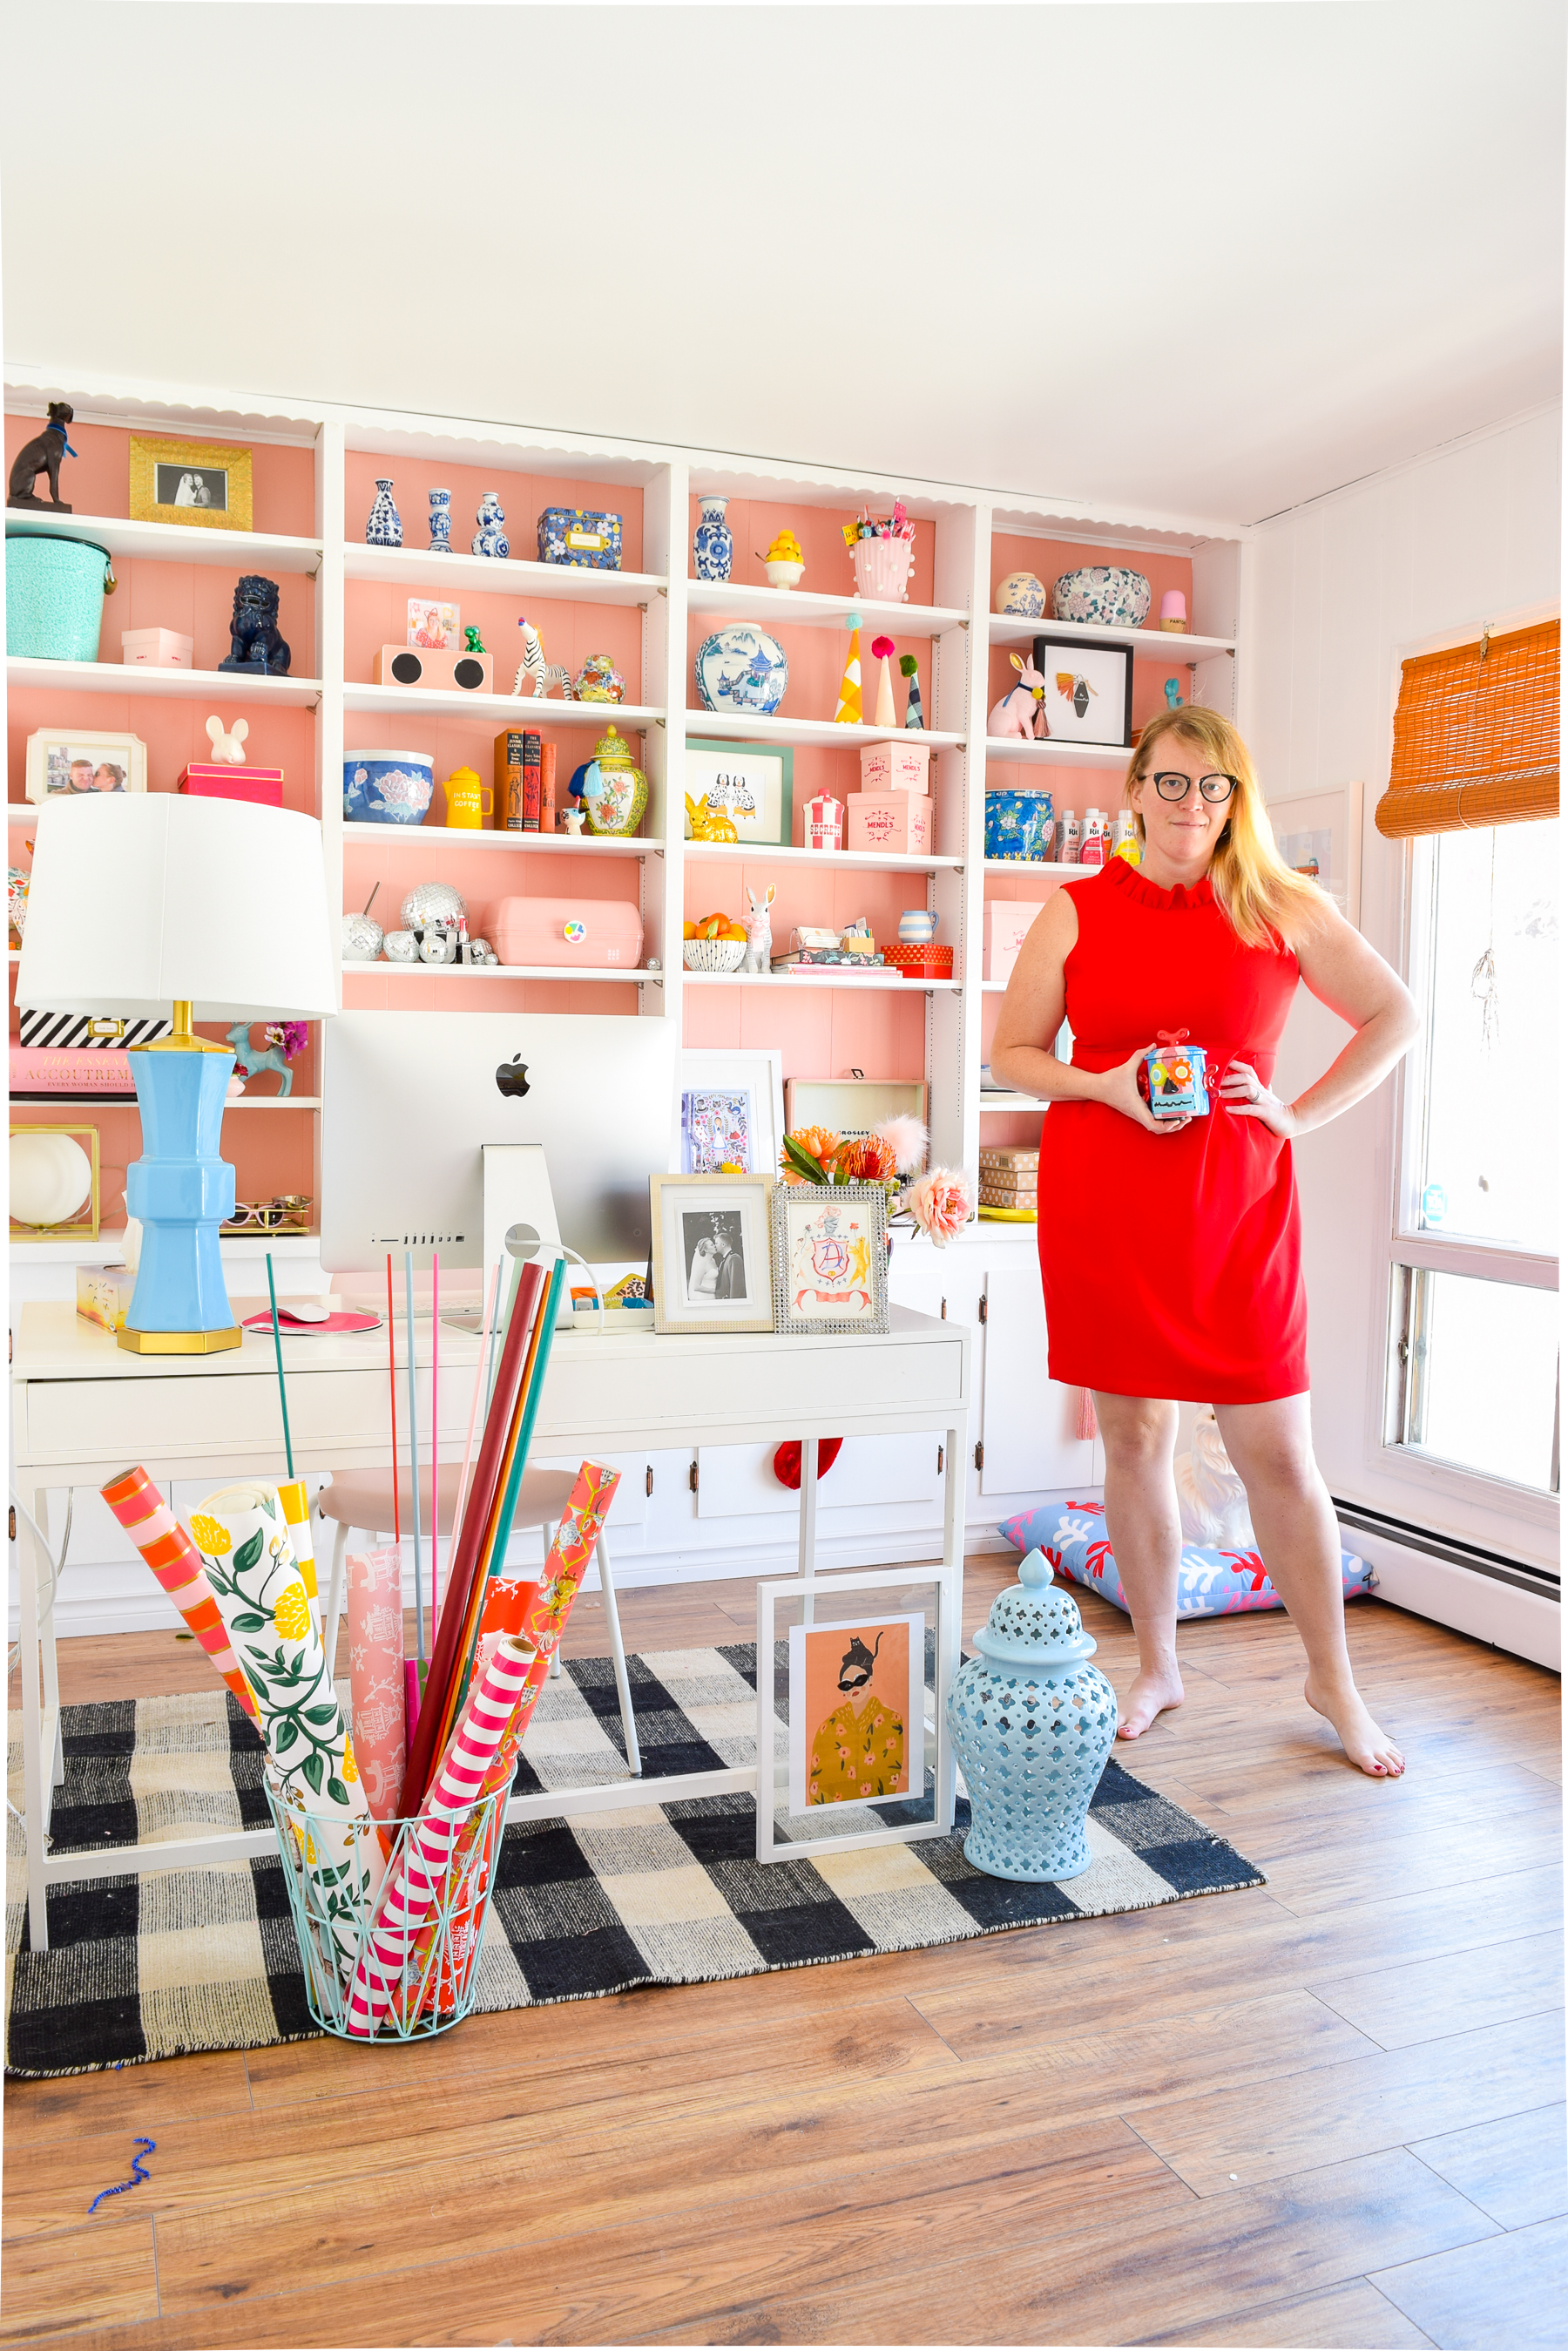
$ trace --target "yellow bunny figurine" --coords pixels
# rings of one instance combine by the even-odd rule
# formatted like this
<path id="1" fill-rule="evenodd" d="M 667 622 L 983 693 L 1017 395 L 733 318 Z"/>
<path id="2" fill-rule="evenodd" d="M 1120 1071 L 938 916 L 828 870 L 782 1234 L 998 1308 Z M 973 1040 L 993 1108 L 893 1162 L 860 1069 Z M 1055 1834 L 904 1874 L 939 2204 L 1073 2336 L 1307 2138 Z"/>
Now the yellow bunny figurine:
<path id="1" fill-rule="evenodd" d="M 705 801 L 697 801 L 688 793 L 685 797 L 688 837 L 693 840 L 726 843 L 738 843 L 739 836 L 732 820 L 721 810 L 712 810 Z"/>

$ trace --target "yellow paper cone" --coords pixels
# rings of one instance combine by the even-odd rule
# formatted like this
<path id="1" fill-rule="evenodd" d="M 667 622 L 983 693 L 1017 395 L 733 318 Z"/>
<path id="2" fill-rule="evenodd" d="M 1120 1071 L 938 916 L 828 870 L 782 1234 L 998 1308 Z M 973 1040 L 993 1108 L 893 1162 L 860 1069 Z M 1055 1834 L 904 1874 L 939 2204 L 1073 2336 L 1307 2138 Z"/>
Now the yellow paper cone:
<path id="1" fill-rule="evenodd" d="M 849 649 L 834 717 L 836 723 L 862 723 L 863 716 L 861 686 L 858 614 L 847 615 L 851 631 Z"/>

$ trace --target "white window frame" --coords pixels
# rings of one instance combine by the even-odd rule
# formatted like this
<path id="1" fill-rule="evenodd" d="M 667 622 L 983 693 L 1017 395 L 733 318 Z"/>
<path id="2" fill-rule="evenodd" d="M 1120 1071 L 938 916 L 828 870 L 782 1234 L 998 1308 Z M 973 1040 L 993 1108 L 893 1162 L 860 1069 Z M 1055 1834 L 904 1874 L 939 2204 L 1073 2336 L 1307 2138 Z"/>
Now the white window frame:
<path id="1" fill-rule="evenodd" d="M 1432 836 L 1406 841 L 1397 964 L 1423 1017 L 1423 1036 L 1396 1073 L 1390 1160 L 1383 1174 L 1390 1212 L 1379 1282 L 1375 1282 L 1370 1347 L 1368 1459 L 1377 1470 L 1554 1531 L 1559 1521 L 1559 1494 L 1492 1476 L 1402 1444 L 1399 1434 L 1407 1367 L 1398 1353 L 1405 1334 L 1406 1268 L 1555 1291 L 1559 1289 L 1559 1259 L 1508 1245 L 1436 1235 L 1420 1225 L 1428 1033 L 1427 1029 L 1438 844 Z M 1404 661 L 1477 640 L 1482 624 L 1472 622 L 1468 627 L 1395 648 L 1391 669 L 1390 737 Z M 1559 616 L 1554 601 L 1495 616 L 1484 623 L 1495 635 Z"/>

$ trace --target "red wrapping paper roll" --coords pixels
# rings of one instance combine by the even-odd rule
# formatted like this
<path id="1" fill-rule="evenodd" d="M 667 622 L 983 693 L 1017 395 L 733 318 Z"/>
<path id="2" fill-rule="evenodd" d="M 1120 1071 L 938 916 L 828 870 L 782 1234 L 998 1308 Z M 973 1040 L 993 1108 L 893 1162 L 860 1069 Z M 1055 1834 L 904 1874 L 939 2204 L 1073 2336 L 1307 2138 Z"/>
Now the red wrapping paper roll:
<path id="1" fill-rule="evenodd" d="M 136 1466 L 100 1489 L 105 1500 L 220 1674 L 249 1717 L 257 1718 L 256 1703 L 234 1651 L 199 1553 L 144 1468 Z"/>

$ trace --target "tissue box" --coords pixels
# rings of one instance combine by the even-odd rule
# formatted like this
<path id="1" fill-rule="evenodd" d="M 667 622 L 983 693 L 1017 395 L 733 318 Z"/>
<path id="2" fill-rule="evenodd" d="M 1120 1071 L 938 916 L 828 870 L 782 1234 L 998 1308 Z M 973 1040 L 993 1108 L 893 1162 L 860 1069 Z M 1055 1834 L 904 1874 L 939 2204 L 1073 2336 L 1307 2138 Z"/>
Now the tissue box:
<path id="1" fill-rule="evenodd" d="M 877 795 L 864 791 L 852 795 L 846 805 L 846 846 L 848 850 L 921 853 L 930 849 L 931 805 L 929 799 L 903 790 Z"/>
<path id="2" fill-rule="evenodd" d="M 860 754 L 860 790 L 878 794 L 899 790 L 924 796 L 929 791 L 929 770 L 932 747 L 916 735 L 862 747 Z"/>
<path id="3" fill-rule="evenodd" d="M 1011 977 L 1028 931 L 1043 909 L 1037 902 L 993 901 L 985 903 L 982 978 L 992 981 L 1007 981 Z"/>
<path id="4" fill-rule="evenodd" d="M 78 1267 L 76 1272 L 76 1309 L 78 1316 L 113 1334 L 125 1326 L 135 1286 L 135 1277 L 124 1266 L 103 1269 Z"/>
<path id="5" fill-rule="evenodd" d="M 144 665 L 175 667 L 190 670 L 192 666 L 193 638 L 157 627 L 121 632 L 122 665 Z"/>

